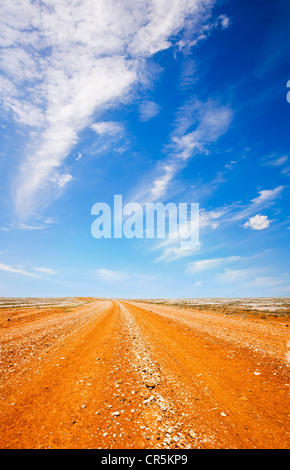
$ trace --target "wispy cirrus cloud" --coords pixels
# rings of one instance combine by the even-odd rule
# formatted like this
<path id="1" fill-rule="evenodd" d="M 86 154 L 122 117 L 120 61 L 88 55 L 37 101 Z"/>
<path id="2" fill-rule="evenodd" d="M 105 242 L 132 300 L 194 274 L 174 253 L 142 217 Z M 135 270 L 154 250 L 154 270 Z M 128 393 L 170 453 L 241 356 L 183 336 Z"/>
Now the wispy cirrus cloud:
<path id="1" fill-rule="evenodd" d="M 212 145 L 227 131 L 231 123 L 233 115 L 231 108 L 212 100 L 205 102 L 201 102 L 196 99 L 189 99 L 178 111 L 176 118 L 175 125 L 168 144 L 165 148 L 166 158 L 157 164 L 153 170 L 138 186 L 138 190 L 133 194 L 132 198 L 140 203 L 154 202 L 167 199 L 169 193 L 172 195 L 174 184 L 174 180 L 179 172 L 186 166 L 191 158 L 198 154 L 208 154 Z M 189 249 L 184 247 L 180 244 L 181 238 L 168 238 L 156 244 L 155 250 L 161 250 L 161 255 L 157 257 L 156 261 L 172 261 L 191 256 L 197 252 L 200 248 L 199 242 Z M 207 213 L 202 209 L 200 213 L 200 227 L 205 227 L 209 223 L 214 227 L 218 225 L 217 219 L 228 211 L 223 208 Z M 211 218 L 215 222 L 208 222 Z"/>
<path id="2" fill-rule="evenodd" d="M 32 213 L 31 220 L 27 223 L 20 221 L 16 221 L 12 223 L 7 224 L 7 226 L 1 226 L 0 231 L 6 232 L 15 231 L 30 231 L 47 230 L 47 228 L 56 223 L 56 220 L 50 217 L 44 217 L 36 213 Z"/>
<path id="3" fill-rule="evenodd" d="M 284 188 L 284 186 L 279 186 L 273 189 L 259 191 L 259 196 L 251 200 L 252 203 L 257 204 L 261 204 L 265 202 L 271 201 L 275 199 L 280 196 Z"/>
<path id="4" fill-rule="evenodd" d="M 15 267 L 7 264 L 1 263 L 0 264 L 0 271 L 4 271 L 10 273 L 24 276 L 31 277 L 37 277 L 37 275 L 35 273 L 27 271 L 27 270 L 20 266 L 21 267 Z"/>
<path id="5" fill-rule="evenodd" d="M 0 263 L 0 271 L 2 271 L 13 274 L 18 275 L 24 276 L 37 279 L 41 278 L 44 276 L 53 276 L 57 274 L 57 273 L 54 269 L 46 267 L 36 267 L 32 268 L 29 270 L 23 267 L 22 265 L 14 266 L 4 263 Z"/>
<path id="6" fill-rule="evenodd" d="M 160 242 L 155 246 L 154 251 L 161 251 L 161 254 L 157 257 L 155 261 L 158 262 L 164 261 L 165 262 L 170 262 L 178 260 L 183 258 L 187 258 L 197 253 L 200 249 L 200 243 L 198 243 L 191 248 L 185 247 L 181 244 L 181 240 L 180 237 L 173 239 L 168 238 L 161 242 Z"/>
<path id="7" fill-rule="evenodd" d="M 219 227 L 226 226 L 239 225 L 244 228 L 249 228 L 253 230 L 261 230 L 269 227 L 271 221 L 265 215 L 256 214 L 257 209 L 263 210 L 273 205 L 281 196 L 284 187 L 280 186 L 269 190 L 262 190 L 258 192 L 259 196 L 255 197 L 248 203 L 235 202 L 231 204 L 209 210 L 201 207 L 199 211 L 199 223 L 195 230 L 199 230 L 199 235 L 206 230 L 214 230 Z M 202 246 L 200 242 L 195 246 L 190 249 L 182 247 L 180 243 L 181 237 L 175 238 L 167 238 L 155 244 L 154 251 L 160 251 L 161 253 L 156 259 L 157 262 L 164 261 L 174 261 L 183 258 L 187 258 L 197 254 Z M 215 263 L 214 259 L 204 263 L 205 267 Z M 221 258 L 216 261 L 219 263 L 227 258 Z"/>
<path id="8" fill-rule="evenodd" d="M 262 165 L 276 167 L 280 167 L 284 165 L 288 160 L 288 155 L 279 156 L 275 155 L 263 160 Z"/>
<path id="9" fill-rule="evenodd" d="M 223 273 L 218 273 L 216 274 L 216 278 L 218 281 L 226 284 L 229 283 L 244 282 L 249 283 L 259 275 L 261 274 L 261 269 L 251 268 L 234 269 L 230 268 L 226 268 Z"/>
<path id="10" fill-rule="evenodd" d="M 249 292 L 254 291 L 256 294 L 261 289 L 267 289 L 267 294 L 280 296 L 283 295 L 289 295 L 290 290 L 289 279 L 287 275 L 280 275 L 276 276 L 267 274 L 267 269 L 259 268 L 253 268 L 249 267 L 249 268 L 236 269 L 226 268 L 224 272 L 218 273 L 214 276 L 221 285 L 230 287 L 236 284 L 243 291 Z"/>
<path id="11" fill-rule="evenodd" d="M 155 281 L 159 278 L 154 275 L 150 275 L 135 273 L 130 273 L 126 271 L 107 269 L 109 268 L 101 268 L 95 271 L 99 279 L 107 283 L 120 283 L 125 282 L 131 284 L 140 284 Z"/>
<path id="12" fill-rule="evenodd" d="M 235 203 L 208 211 L 204 209 L 201 210 L 200 219 L 200 228 L 210 228 L 214 229 L 223 224 L 235 224 L 238 222 L 245 221 L 243 225 L 245 229 L 245 225 L 248 221 L 247 219 L 252 218 L 252 225 L 258 225 L 260 221 L 268 226 L 268 216 L 261 216 L 260 214 L 256 214 L 257 210 L 263 210 L 273 205 L 282 195 L 282 193 L 285 188 L 284 186 L 278 186 L 276 188 L 258 191 L 259 196 L 251 199 L 249 203 L 233 202 Z"/>
<path id="13" fill-rule="evenodd" d="M 54 276 L 56 273 L 56 271 L 54 269 L 45 267 L 37 267 L 33 268 L 33 270 L 38 273 L 50 276 Z"/>
<path id="14" fill-rule="evenodd" d="M 189 273 L 194 273 L 204 271 L 212 270 L 224 264 L 232 263 L 238 261 L 242 259 L 240 256 L 230 256 L 232 257 L 220 258 L 208 259 L 200 260 L 193 262 L 189 263 L 189 264 L 186 271 Z"/>
<path id="15" fill-rule="evenodd" d="M 98 122 L 92 123 L 90 127 L 95 131 L 97 135 L 104 136 L 114 136 L 119 135 L 124 133 L 124 127 L 123 123 L 112 121 L 100 121 Z"/>
<path id="16" fill-rule="evenodd" d="M 227 29 L 231 23 L 231 19 L 225 14 L 220 15 L 214 20 L 208 23 L 206 27 L 202 27 L 200 32 L 196 36 L 193 40 L 192 37 L 187 38 L 186 36 L 182 39 L 178 43 L 180 50 L 185 50 L 189 52 L 192 48 L 197 46 L 201 42 L 205 40 L 217 29 Z"/>
<path id="17" fill-rule="evenodd" d="M 19 216 L 25 219 L 36 209 L 44 207 L 55 197 L 52 186 L 55 173 L 62 174 L 61 168 L 66 158 L 78 141 L 79 133 L 94 122 L 94 116 L 110 106 L 128 102 L 132 87 L 146 76 L 146 62 L 148 58 L 172 45 L 172 39 L 184 26 L 188 17 L 193 21 L 210 11 L 214 2 L 210 0 L 149 0 L 145 2 L 106 0 L 95 2 L 88 0 L 68 2 L 64 0 L 35 2 L 31 0 L 20 0 L 16 2 L 2 2 L 0 9 L 1 33 L 0 48 L 1 66 L 2 110 L 13 117 L 18 124 L 27 128 L 28 140 L 15 182 L 14 193 L 14 204 Z M 71 180 L 61 179 L 62 188 Z"/>
<path id="18" fill-rule="evenodd" d="M 227 131 L 232 121 L 233 113 L 230 107 L 211 100 L 204 102 L 194 99 L 190 99 L 178 110 L 175 125 L 168 144 L 163 148 L 166 154 L 166 158 L 159 162 L 153 170 L 139 186 L 141 187 L 134 196 L 138 201 L 156 201 L 162 199 L 166 199 L 169 189 L 172 190 L 172 184 L 176 176 L 188 163 L 191 158 L 198 154 L 208 154 L 210 146 L 217 141 L 219 137 Z"/>
<path id="19" fill-rule="evenodd" d="M 121 122 L 111 121 L 98 121 L 91 124 L 90 129 L 92 129 L 96 135 L 96 139 L 84 152 L 93 155 L 105 154 L 106 150 L 113 149 L 122 154 L 129 146 L 129 140 L 127 136 L 127 133 L 125 124 Z"/>
<path id="20" fill-rule="evenodd" d="M 96 271 L 96 272 L 99 278 L 104 281 L 109 282 L 115 282 L 127 280 L 129 276 L 127 272 L 114 270 L 109 269 L 105 268 L 101 268 Z"/>

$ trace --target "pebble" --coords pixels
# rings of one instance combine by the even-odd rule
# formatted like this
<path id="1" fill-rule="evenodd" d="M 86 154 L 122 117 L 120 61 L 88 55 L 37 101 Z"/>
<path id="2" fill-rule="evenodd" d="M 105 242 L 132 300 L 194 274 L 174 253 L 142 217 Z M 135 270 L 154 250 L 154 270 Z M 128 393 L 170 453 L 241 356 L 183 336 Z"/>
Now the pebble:
<path id="1" fill-rule="evenodd" d="M 144 383 L 146 387 L 151 388 L 155 388 L 156 384 L 153 382 L 146 382 Z"/>

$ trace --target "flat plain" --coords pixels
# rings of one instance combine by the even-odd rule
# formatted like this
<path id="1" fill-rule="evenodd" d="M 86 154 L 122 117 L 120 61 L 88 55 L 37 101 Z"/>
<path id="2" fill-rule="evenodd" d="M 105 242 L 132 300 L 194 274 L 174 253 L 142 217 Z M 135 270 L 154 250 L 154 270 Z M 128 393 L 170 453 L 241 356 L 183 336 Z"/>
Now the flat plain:
<path id="1" fill-rule="evenodd" d="M 0 298 L 0 361 L 1 379 L 0 402 L 0 448 L 62 448 L 173 449 L 196 448 L 204 449 L 225 448 L 289 448 L 290 326 L 290 298 L 236 299 L 110 299 L 77 297 L 48 299 Z"/>

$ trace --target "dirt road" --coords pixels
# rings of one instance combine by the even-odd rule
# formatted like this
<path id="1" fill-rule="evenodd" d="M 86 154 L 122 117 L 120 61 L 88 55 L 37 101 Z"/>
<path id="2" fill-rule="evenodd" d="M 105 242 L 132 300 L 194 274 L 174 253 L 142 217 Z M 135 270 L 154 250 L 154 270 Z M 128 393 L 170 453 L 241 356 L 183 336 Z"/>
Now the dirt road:
<path id="1" fill-rule="evenodd" d="M 289 448 L 289 363 L 287 359 L 289 332 L 287 320 L 268 320 L 227 316 L 222 313 L 170 307 L 144 303 L 103 300 L 94 300 L 78 306 L 60 308 L 0 309 L 1 379 L 0 404 L 0 448 L 7 448 L 188 448 Z"/>

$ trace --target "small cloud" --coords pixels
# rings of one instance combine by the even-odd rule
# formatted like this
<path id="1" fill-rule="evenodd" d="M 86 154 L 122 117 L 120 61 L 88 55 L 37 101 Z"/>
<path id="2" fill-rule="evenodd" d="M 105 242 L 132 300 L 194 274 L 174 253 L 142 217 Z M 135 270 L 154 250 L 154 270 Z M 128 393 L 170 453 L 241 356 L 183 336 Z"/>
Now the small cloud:
<path id="1" fill-rule="evenodd" d="M 100 121 L 91 125 L 90 127 L 97 135 L 97 139 L 87 150 L 86 148 L 86 153 L 94 155 L 99 154 L 103 154 L 110 149 L 115 149 L 113 150 L 121 154 L 126 151 L 129 145 L 129 141 L 126 134 L 126 129 L 123 123 L 114 121 Z"/>
<path id="2" fill-rule="evenodd" d="M 71 175 L 67 173 L 60 174 L 62 173 L 55 173 L 54 175 L 50 177 L 50 181 L 54 183 L 60 188 L 62 188 L 73 179 L 72 175 Z"/>
<path id="3" fill-rule="evenodd" d="M 281 174 L 288 176 L 290 176 L 290 167 L 288 166 L 286 167 L 284 167 L 281 172 Z"/>
<path id="4" fill-rule="evenodd" d="M 251 202 L 256 203 L 254 204 L 259 204 L 269 200 L 276 199 L 274 198 L 278 197 L 284 188 L 284 186 L 279 186 L 271 190 L 263 190 L 259 191 L 259 195 L 258 197 L 251 200 Z"/>
<path id="5" fill-rule="evenodd" d="M 247 268 L 235 270 L 233 269 L 228 268 L 222 273 L 217 273 L 216 276 L 217 280 L 224 283 L 233 282 L 249 281 L 250 279 L 252 283 L 252 280 L 253 276 L 257 275 L 260 271 L 257 269 L 251 268 Z"/>
<path id="6" fill-rule="evenodd" d="M 258 278 L 254 279 L 253 284 L 258 287 L 273 287 L 280 286 L 281 284 L 281 279 L 278 279 L 272 276 L 264 276 L 260 277 L 256 277 Z"/>
<path id="7" fill-rule="evenodd" d="M 55 222 L 57 221 L 50 217 L 43 217 L 36 215 L 34 215 L 34 221 L 33 219 L 31 224 L 27 224 L 20 222 L 16 222 L 12 223 L 7 227 L 1 227 L 0 230 L 1 231 L 7 232 L 15 230 L 29 231 L 38 230 L 43 230 L 47 229 L 47 226 L 57 223 Z"/>
<path id="8" fill-rule="evenodd" d="M 272 156 L 267 158 L 262 164 L 267 166 L 271 166 L 278 167 L 284 165 L 288 160 L 288 156 L 286 155 L 279 157 L 278 158 L 275 154 L 274 157 L 272 154 Z"/>
<path id="9" fill-rule="evenodd" d="M 254 230 L 261 230 L 265 229 L 269 227 L 270 221 L 267 216 L 261 215 L 260 216 L 259 214 L 255 216 L 250 218 L 243 226 L 245 228 L 250 228 Z"/>
<path id="10" fill-rule="evenodd" d="M 231 160 L 233 161 L 228 162 L 230 163 L 225 164 L 225 169 L 230 170 L 232 170 L 235 164 L 237 164 L 237 161 Z"/>
<path id="11" fill-rule="evenodd" d="M 176 170 L 174 165 L 166 164 L 162 166 L 162 174 L 158 175 L 154 181 L 152 182 L 152 186 L 150 191 L 151 195 L 155 201 L 156 200 L 161 199 L 164 194 L 166 194 L 168 186 L 170 183 L 175 174 Z"/>
<path id="12" fill-rule="evenodd" d="M 124 129 L 124 128 L 123 124 L 113 121 L 100 121 L 96 123 L 95 123 L 90 126 L 92 130 L 94 130 L 97 134 L 101 136 L 108 135 L 115 136 L 115 135 L 123 133 Z"/>
<path id="13" fill-rule="evenodd" d="M 40 268 L 33 268 L 33 270 L 42 274 L 49 275 L 55 275 L 56 273 L 56 271 L 50 268 L 42 267 L 38 267 Z"/>
<path id="14" fill-rule="evenodd" d="M 218 19 L 219 19 L 222 29 L 227 29 L 229 26 L 231 21 L 230 18 L 225 15 L 220 15 Z"/>
<path id="15" fill-rule="evenodd" d="M 77 157 L 74 159 L 77 161 L 81 159 L 83 155 L 81 155 L 83 154 L 79 152 Z"/>
<path id="16" fill-rule="evenodd" d="M 158 104 L 152 101 L 143 101 L 140 106 L 139 108 L 140 118 L 141 121 L 147 121 L 159 114 L 161 108 Z"/>
<path id="17" fill-rule="evenodd" d="M 214 269 L 220 265 L 224 263 L 229 263 L 237 261 L 238 261 L 242 258 L 239 256 L 231 256 L 233 257 L 211 259 L 201 260 L 190 263 L 186 271 L 186 272 L 193 273 L 208 270 Z"/>
<path id="18" fill-rule="evenodd" d="M 227 29 L 230 26 L 231 20 L 230 18 L 223 14 L 219 16 L 213 21 L 214 22 L 205 25 L 195 39 L 187 41 L 181 40 L 178 42 L 179 50 L 182 50 L 187 48 L 188 50 L 193 47 L 197 46 L 200 42 L 205 40 L 216 30 L 220 28 L 223 30 Z"/>
<path id="19" fill-rule="evenodd" d="M 116 282 L 128 279 L 128 275 L 126 272 L 120 271 L 110 270 L 105 268 L 101 268 L 96 271 L 99 277 L 100 278 L 105 281 L 110 282 Z"/>
<path id="20" fill-rule="evenodd" d="M 157 249 L 162 249 L 163 253 L 156 260 L 156 262 L 165 261 L 172 261 L 191 256 L 197 252 L 200 248 L 200 243 L 192 248 L 184 247 L 180 244 L 180 239 L 172 239 L 168 238 L 162 243 L 158 244 Z"/>
<path id="21" fill-rule="evenodd" d="M 142 274 L 136 273 L 129 273 L 125 271 L 112 270 L 105 268 L 99 268 L 96 272 L 100 280 L 110 283 L 119 283 L 125 280 L 127 285 L 143 285 L 149 283 L 156 282 L 159 276 L 153 275 Z"/>
<path id="22" fill-rule="evenodd" d="M 220 219 L 226 214 L 227 210 L 223 208 L 217 208 L 217 209 L 209 211 L 207 211 L 203 209 L 201 209 L 200 214 L 200 228 L 204 228 L 209 227 L 213 229 L 215 229 L 219 226 L 219 222 L 216 220 Z"/>
<path id="23" fill-rule="evenodd" d="M 287 162 L 288 160 L 288 156 L 286 155 L 281 157 L 276 159 L 277 160 L 272 160 L 271 164 L 274 166 L 280 166 Z"/>
<path id="24" fill-rule="evenodd" d="M 203 283 L 202 281 L 196 281 L 193 285 L 193 287 L 198 288 L 196 287 L 200 287 Z"/>
<path id="25" fill-rule="evenodd" d="M 26 231 L 39 230 L 43 229 L 45 227 L 42 225 L 31 225 L 23 223 L 19 223 L 15 228 L 15 229 L 20 230 Z M 9 229 L 6 229 L 6 231 L 9 231 Z"/>

